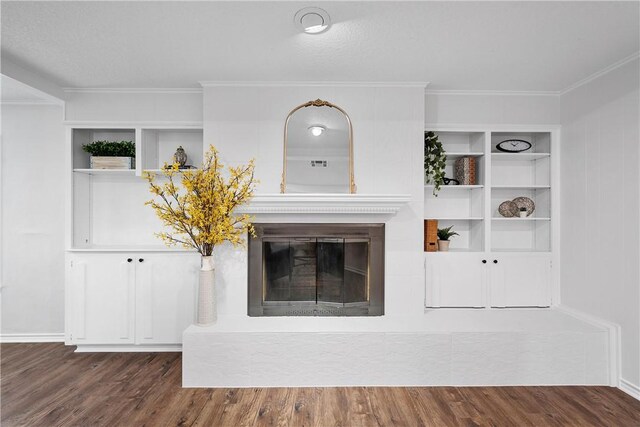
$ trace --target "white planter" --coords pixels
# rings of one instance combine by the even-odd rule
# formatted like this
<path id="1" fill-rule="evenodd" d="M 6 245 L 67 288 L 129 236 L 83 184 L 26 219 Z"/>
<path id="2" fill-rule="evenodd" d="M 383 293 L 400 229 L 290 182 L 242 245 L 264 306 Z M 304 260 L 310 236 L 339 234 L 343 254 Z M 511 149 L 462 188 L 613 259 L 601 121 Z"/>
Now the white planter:
<path id="1" fill-rule="evenodd" d="M 214 277 L 213 256 L 203 256 L 201 266 L 199 277 L 198 303 L 197 324 L 201 326 L 211 325 L 217 320 L 216 299 Z"/>
<path id="2" fill-rule="evenodd" d="M 449 247 L 450 241 L 446 240 L 438 240 L 438 250 L 441 251 L 449 251 Z"/>

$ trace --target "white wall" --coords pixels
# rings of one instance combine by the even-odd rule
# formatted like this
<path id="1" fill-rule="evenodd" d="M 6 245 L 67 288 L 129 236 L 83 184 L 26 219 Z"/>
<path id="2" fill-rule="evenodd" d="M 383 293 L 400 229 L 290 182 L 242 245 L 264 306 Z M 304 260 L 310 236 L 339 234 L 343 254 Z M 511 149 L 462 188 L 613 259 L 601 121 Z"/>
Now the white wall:
<path id="1" fill-rule="evenodd" d="M 64 132 L 62 124 L 62 107 L 50 105 L 2 105 L 1 189 L 2 205 L 2 317 L 1 334 L 35 334 L 62 333 L 64 329 L 64 185 Z"/>
<path id="2" fill-rule="evenodd" d="M 100 121 L 133 122 L 161 121 L 174 122 L 202 122 L 202 93 L 198 90 L 186 90 L 160 90 L 156 92 L 143 90 L 92 90 L 70 91 L 65 93 L 66 106 L 65 117 L 67 121 Z"/>
<path id="3" fill-rule="evenodd" d="M 622 378 L 638 386 L 640 381 L 640 211 L 638 199 L 640 194 L 639 119 L 639 61 L 636 59 L 561 96 L 563 136 L 561 177 L 563 200 L 561 216 L 562 304 L 620 325 L 622 338 Z"/>
<path id="4" fill-rule="evenodd" d="M 260 182 L 258 193 L 278 193 L 282 169 L 283 137 L 284 121 L 291 110 L 302 103 L 319 98 L 332 102 L 346 110 L 353 122 L 355 180 L 360 194 L 411 194 L 413 200 L 388 222 L 386 230 L 386 246 L 385 319 L 401 316 L 423 316 L 424 278 L 422 247 L 423 205 L 424 192 L 422 162 L 424 118 L 424 87 L 280 87 L 206 87 L 204 95 L 204 140 L 215 144 L 228 164 L 246 163 L 252 157 L 256 159 L 256 174 Z M 219 259 L 216 279 L 219 294 L 218 307 L 220 316 L 239 316 L 238 322 L 246 321 L 247 303 L 247 261 L 246 250 L 223 247 L 216 252 Z"/>
<path id="5" fill-rule="evenodd" d="M 427 92 L 425 103 L 425 124 L 434 126 L 451 125 L 553 125 L 559 124 L 559 99 L 558 95 L 538 94 L 483 93 L 455 92 L 435 92 Z"/>

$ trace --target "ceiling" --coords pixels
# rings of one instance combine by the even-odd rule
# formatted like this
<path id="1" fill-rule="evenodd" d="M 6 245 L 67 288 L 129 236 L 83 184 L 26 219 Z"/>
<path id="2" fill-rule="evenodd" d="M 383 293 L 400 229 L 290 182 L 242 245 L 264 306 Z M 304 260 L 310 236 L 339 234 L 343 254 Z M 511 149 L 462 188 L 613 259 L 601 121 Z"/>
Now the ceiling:
<path id="1" fill-rule="evenodd" d="M 639 2 L 323 2 L 91 2 L 18 2 L 2 1 L 2 58 L 30 69 L 62 87 L 117 87 L 154 88 L 197 87 L 199 81 L 248 81 L 431 82 L 431 89 L 479 90 L 558 91 L 640 50 Z M 326 33 L 315 35 L 301 34 L 292 21 L 297 9 L 312 5 L 327 9 L 334 24 Z"/>

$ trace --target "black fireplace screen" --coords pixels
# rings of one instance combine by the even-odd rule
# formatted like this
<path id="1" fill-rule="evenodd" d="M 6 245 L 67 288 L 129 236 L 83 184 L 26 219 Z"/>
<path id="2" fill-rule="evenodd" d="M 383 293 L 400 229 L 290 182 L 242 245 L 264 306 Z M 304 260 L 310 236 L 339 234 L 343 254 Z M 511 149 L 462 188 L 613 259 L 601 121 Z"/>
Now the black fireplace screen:
<path id="1" fill-rule="evenodd" d="M 351 315 L 355 316 L 378 315 L 383 314 L 383 226 L 379 225 L 335 225 L 314 224 L 280 225 L 257 224 L 258 236 L 251 239 L 249 246 L 249 316 L 305 315 Z"/>

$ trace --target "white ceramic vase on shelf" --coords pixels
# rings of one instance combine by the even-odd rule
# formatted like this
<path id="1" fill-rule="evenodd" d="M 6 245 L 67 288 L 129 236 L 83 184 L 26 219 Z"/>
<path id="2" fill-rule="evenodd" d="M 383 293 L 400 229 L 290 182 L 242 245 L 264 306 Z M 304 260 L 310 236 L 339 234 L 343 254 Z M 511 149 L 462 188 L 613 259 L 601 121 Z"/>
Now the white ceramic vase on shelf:
<path id="1" fill-rule="evenodd" d="M 214 277 L 213 256 L 203 256 L 201 266 L 199 277 L 198 304 L 197 322 L 199 326 L 204 326 L 213 324 L 217 320 L 215 287 L 214 282 Z"/>

